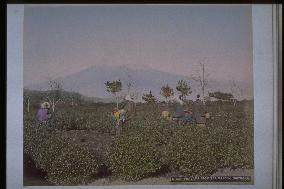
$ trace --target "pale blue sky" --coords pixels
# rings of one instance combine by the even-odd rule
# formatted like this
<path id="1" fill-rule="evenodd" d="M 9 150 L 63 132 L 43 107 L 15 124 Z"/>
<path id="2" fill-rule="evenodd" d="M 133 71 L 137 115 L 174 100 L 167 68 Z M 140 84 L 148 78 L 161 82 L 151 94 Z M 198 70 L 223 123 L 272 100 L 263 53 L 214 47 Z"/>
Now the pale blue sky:
<path id="1" fill-rule="evenodd" d="M 125 65 L 132 68 L 143 69 L 149 68 L 187 76 L 196 75 L 198 71 L 198 62 L 205 59 L 207 69 L 211 79 L 230 79 L 252 83 L 252 38 L 251 5 L 199 5 L 136 5 L 64 6 L 57 7 L 31 6 L 25 6 L 24 29 L 24 85 L 41 82 L 48 79 L 71 74 L 95 65 Z"/>

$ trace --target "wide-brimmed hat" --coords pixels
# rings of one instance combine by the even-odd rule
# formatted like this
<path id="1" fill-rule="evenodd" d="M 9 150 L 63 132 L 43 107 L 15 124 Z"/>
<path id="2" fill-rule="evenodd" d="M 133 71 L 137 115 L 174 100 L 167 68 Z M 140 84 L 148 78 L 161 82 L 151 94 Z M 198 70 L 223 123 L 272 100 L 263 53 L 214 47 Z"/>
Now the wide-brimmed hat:
<path id="1" fill-rule="evenodd" d="M 50 108 L 50 104 L 48 102 L 44 102 L 41 104 L 41 108 Z"/>

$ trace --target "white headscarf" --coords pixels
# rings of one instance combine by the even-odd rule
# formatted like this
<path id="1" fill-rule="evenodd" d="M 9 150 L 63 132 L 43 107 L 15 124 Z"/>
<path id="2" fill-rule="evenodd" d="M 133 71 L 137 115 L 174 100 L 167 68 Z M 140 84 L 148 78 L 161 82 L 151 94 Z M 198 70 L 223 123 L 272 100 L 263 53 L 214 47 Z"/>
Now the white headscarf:
<path id="1" fill-rule="evenodd" d="M 50 104 L 48 102 L 44 102 L 41 104 L 41 108 L 50 108 Z"/>
<path id="2" fill-rule="evenodd" d="M 125 100 L 132 101 L 133 101 L 133 100 L 129 94 L 127 96 L 126 94 Z"/>
<path id="3" fill-rule="evenodd" d="M 178 102 L 179 104 L 183 105 L 183 101 L 182 100 L 181 101 L 179 97 L 175 96 L 174 101 Z"/>

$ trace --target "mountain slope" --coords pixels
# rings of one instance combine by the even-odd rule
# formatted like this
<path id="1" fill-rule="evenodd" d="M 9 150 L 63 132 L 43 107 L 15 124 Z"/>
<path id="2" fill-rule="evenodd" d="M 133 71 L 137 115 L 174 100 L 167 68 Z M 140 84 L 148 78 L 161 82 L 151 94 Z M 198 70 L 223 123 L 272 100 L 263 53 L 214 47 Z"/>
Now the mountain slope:
<path id="1" fill-rule="evenodd" d="M 68 76 L 63 78 L 59 78 L 55 79 L 63 84 L 63 88 L 66 90 L 78 92 L 86 96 L 104 98 L 108 98 L 113 96 L 106 91 L 104 82 L 108 81 L 121 79 L 123 86 L 123 92 L 126 93 L 126 83 L 131 80 L 134 84 L 134 88 L 140 93 L 140 98 L 142 93 L 149 92 L 150 89 L 156 97 L 162 98 L 160 94 L 160 89 L 162 85 L 169 84 L 174 90 L 178 80 L 183 79 L 189 81 L 192 91 L 190 98 L 193 99 L 197 93 L 201 93 L 200 89 L 199 82 L 189 79 L 184 76 L 177 75 L 159 71 L 151 69 L 139 70 L 130 69 L 124 66 L 114 67 L 116 66 L 94 66 L 74 74 Z M 207 91 L 215 91 L 217 90 L 225 92 L 231 92 L 231 85 L 232 81 L 222 81 L 210 80 L 208 83 Z M 252 87 L 247 84 L 243 82 L 235 82 L 243 91 L 243 98 L 249 98 L 253 96 Z M 25 86 L 25 88 L 39 90 L 47 90 L 49 86 L 47 80 L 46 82 L 40 83 L 33 85 L 29 86 Z"/>

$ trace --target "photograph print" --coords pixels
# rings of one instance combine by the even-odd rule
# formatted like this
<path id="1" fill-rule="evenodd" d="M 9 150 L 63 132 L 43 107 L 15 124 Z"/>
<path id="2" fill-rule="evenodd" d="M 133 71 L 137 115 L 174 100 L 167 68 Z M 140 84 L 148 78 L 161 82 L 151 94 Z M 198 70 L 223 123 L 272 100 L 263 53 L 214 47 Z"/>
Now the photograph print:
<path id="1" fill-rule="evenodd" d="M 77 5 L 25 5 L 23 27 L 23 165 L 23 186 L 78 186 L 143 185 L 242 184 L 250 185 L 254 183 L 254 111 L 253 74 L 252 17 L 252 5 Z"/>

